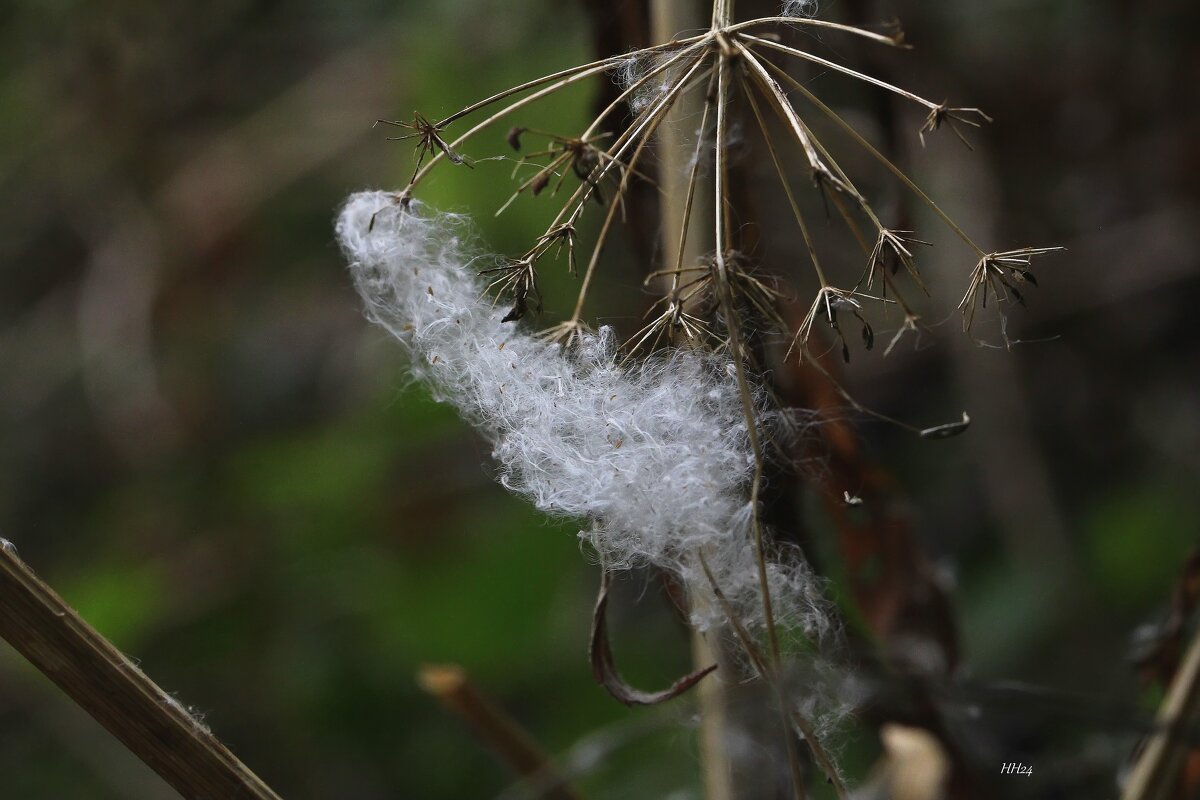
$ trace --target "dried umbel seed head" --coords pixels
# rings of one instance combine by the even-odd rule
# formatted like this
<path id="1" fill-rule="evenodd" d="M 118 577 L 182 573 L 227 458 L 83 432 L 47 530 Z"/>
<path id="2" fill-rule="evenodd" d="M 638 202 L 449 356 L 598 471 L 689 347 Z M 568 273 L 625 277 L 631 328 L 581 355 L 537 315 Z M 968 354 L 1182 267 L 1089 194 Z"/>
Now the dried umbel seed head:
<path id="1" fill-rule="evenodd" d="M 1028 261 L 1048 248 L 986 254 L 922 189 L 792 72 L 797 67 L 847 76 L 919 106 L 926 116 L 921 136 L 947 126 L 965 143 L 963 129 L 989 120 L 980 110 L 937 103 L 813 51 L 818 35 L 793 48 L 769 26 L 859 37 L 885 46 L 905 47 L 899 27 L 884 33 L 817 19 L 813 0 L 787 0 L 779 17 L 735 22 L 731 0 L 714 0 L 712 28 L 698 34 L 555 72 L 487 97 L 435 123 L 418 115 L 406 126 L 417 141 L 417 168 L 400 196 L 371 193 L 351 197 L 337 227 L 370 317 L 398 337 L 412 354 L 413 372 L 478 426 L 493 444 L 503 483 L 547 512 L 589 520 L 586 537 L 610 570 L 648 564 L 674 574 L 694 601 L 694 626 L 729 625 L 760 676 L 774 684 L 782 677 L 778 628 L 801 630 L 818 640 L 834 628 L 820 586 L 798 553 L 773 547 L 759 517 L 770 432 L 779 412 L 768 406 L 755 367 L 760 332 L 785 328 L 776 285 L 736 253 L 747 248 L 745 222 L 729 177 L 744 167 L 730 156 L 750 109 L 787 201 L 816 279 L 816 297 L 791 339 L 797 357 L 807 358 L 814 325 L 850 358 L 848 336 L 874 349 L 873 305 L 897 304 L 905 316 L 886 353 L 919 319 L 901 295 L 910 282 L 925 290 L 913 251 L 921 241 L 885 222 L 817 132 L 836 131 L 904 185 L 980 257 L 961 307 L 968 327 L 976 306 L 994 297 L 1023 299 L 1017 284 L 1034 283 Z M 550 133 L 520 124 L 507 131 L 506 145 L 522 154 L 512 176 L 521 181 L 506 204 L 535 197 L 553 219 L 520 257 L 492 257 L 480 274 L 463 219 L 430 212 L 409 200 L 437 162 L 468 163 L 458 150 L 485 130 L 557 92 L 612 72 L 622 91 L 580 132 Z M 687 167 L 686 208 L 668 233 L 675 262 L 655 274 L 671 282 L 652 312 L 658 315 L 630 341 L 621 360 L 610 329 L 593 333 L 583 320 L 586 296 L 609 232 L 631 207 L 629 189 L 635 180 L 654 181 L 637 168 L 640 158 L 687 96 L 697 101 L 696 146 Z M 549 248 L 565 249 L 573 272 L 578 231 L 597 230 L 573 314 L 539 339 L 521 331 L 519 321 L 542 306 L 537 273 Z M 822 228 L 807 220 L 785 162 L 807 174 L 829 217 L 844 223 L 869 257 L 863 276 L 837 276 L 822 265 Z M 906 424 L 860 406 L 814 357 L 807 359 L 854 409 L 933 440 L 961 433 L 970 419 L 926 429 Z M 840 796 L 846 794 L 814 731 L 796 717 L 796 724 Z M 478 302 L 488 290 L 513 303 L 506 312 Z M 788 697 L 790 713 L 812 718 L 824 712 Z M 707 243 L 687 249 L 692 225 L 704 227 Z M 446 128 L 474 114 L 477 121 L 450 139 Z M 685 265 L 683 253 L 703 249 L 714 255 Z M 598 226 L 580 224 L 599 207 Z M 605 685 L 616 671 L 607 664 Z"/>

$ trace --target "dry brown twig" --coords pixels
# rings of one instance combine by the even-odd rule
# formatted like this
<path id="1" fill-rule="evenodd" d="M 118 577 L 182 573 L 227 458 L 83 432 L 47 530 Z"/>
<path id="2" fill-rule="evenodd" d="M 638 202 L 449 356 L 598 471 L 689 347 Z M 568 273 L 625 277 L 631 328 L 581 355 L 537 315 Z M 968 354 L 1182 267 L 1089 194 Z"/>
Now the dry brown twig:
<path id="1" fill-rule="evenodd" d="M 579 796 L 558 773 L 550 759 L 521 725 L 475 687 L 461 666 L 449 664 L 422 666 L 417 675 L 418 685 L 466 723 L 477 737 L 508 766 L 524 779 L 537 782 L 540 791 L 537 796 L 546 800 L 579 800 Z"/>
<path id="2" fill-rule="evenodd" d="M 11 543 L 0 539 L 0 636 L 182 795 L 193 800 L 232 797 L 278 800 L 278 795 L 236 757 L 174 697 L 163 690 L 115 646 L 90 626 L 20 559 Z"/>

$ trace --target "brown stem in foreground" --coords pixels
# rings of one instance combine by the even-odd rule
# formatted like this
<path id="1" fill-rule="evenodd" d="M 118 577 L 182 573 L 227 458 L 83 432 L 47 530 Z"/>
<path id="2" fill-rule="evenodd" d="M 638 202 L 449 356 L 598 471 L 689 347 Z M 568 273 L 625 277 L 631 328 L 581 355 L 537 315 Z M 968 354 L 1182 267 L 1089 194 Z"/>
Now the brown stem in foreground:
<path id="1" fill-rule="evenodd" d="M 518 774 L 535 786 L 530 795 L 547 800 L 580 800 L 580 796 L 574 792 L 554 768 L 551 761 L 520 724 L 484 695 L 471 683 L 463 669 L 456 665 L 426 665 L 421 668 L 417 677 L 418 684 L 449 710 L 466 722 L 487 747 Z"/>
<path id="2" fill-rule="evenodd" d="M 217 740 L 211 732 L 74 611 L 18 557 L 11 544 L 0 539 L 0 636 L 184 797 L 197 800 L 216 798 L 250 798 L 258 800 L 279 800 L 279 796 Z"/>

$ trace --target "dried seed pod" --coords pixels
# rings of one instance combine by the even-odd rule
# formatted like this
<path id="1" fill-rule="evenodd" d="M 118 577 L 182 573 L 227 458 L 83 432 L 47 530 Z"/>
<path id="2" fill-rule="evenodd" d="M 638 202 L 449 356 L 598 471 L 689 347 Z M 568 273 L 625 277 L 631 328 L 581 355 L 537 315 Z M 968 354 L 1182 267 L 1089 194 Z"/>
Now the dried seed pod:
<path id="1" fill-rule="evenodd" d="M 527 130 L 522 127 L 515 126 L 510 129 L 506 135 L 506 141 L 513 150 L 520 151 L 521 147 L 520 137 Z"/>

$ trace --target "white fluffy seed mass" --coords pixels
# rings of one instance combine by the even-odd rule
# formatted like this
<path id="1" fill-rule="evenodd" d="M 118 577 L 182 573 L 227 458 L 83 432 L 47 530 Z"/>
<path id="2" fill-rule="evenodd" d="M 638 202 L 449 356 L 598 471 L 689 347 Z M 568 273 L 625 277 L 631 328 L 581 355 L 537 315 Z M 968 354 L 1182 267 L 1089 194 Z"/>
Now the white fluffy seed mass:
<path id="1" fill-rule="evenodd" d="M 369 318 L 392 334 L 408 350 L 414 375 L 428 384 L 438 399 L 453 404 L 493 445 L 502 484 L 550 514 L 586 519 L 590 527 L 582 533 L 613 571 L 652 564 L 676 575 L 691 594 L 693 623 L 704 630 L 725 620 L 696 557 L 701 551 L 742 624 L 760 629 L 764 622 L 746 492 L 755 465 L 731 364 L 714 355 L 683 349 L 622 365 L 617 362 L 613 332 L 607 328 L 566 350 L 500 321 L 506 307 L 491 307 L 472 261 L 478 256 L 468 218 L 430 211 L 415 202 L 406 208 L 389 192 L 365 192 L 351 196 L 341 212 L 335 228 Z M 820 639 L 830 627 L 820 584 L 796 553 L 771 559 L 769 577 L 777 621 Z"/>

